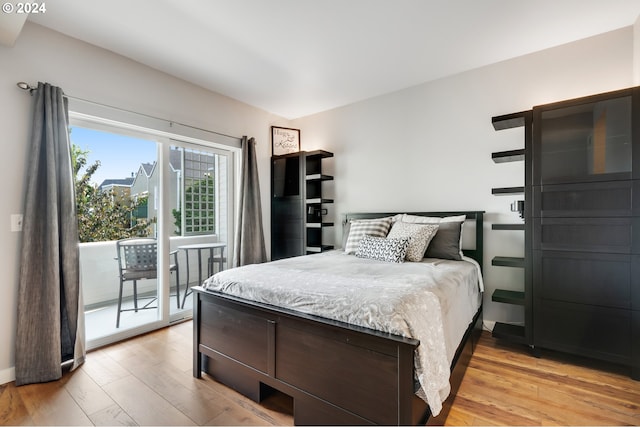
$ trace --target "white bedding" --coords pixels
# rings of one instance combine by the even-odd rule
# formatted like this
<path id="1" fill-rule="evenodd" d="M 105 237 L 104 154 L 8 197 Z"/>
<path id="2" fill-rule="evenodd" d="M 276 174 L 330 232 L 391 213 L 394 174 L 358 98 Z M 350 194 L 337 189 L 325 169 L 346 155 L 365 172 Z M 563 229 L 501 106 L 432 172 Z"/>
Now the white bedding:
<path id="1" fill-rule="evenodd" d="M 457 348 L 481 302 L 481 279 L 477 263 L 431 259 L 425 259 L 421 262 L 390 263 L 359 258 L 338 250 L 286 259 L 263 264 L 255 264 L 223 271 L 207 279 L 204 284 L 205 289 L 221 292 L 246 299 L 269 304 L 420 340 L 415 357 L 416 375 L 421 387 L 416 393 L 428 403 L 433 414 L 437 415 L 450 391 L 449 379 L 451 363 Z"/>

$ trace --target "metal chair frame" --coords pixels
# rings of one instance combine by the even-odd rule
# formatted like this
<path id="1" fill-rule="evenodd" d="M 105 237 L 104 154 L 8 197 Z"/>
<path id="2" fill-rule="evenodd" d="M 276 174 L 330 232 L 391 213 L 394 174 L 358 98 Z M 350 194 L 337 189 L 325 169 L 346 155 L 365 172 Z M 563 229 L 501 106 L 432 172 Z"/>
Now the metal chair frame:
<path id="1" fill-rule="evenodd" d="M 119 328 L 121 311 L 133 311 L 137 312 L 144 309 L 154 309 L 158 306 L 150 306 L 158 297 L 153 298 L 142 307 L 138 307 L 137 280 L 153 279 L 157 279 L 157 241 L 152 238 L 129 238 L 118 240 L 116 244 L 120 283 L 118 301 L 118 309 L 116 323 L 116 328 Z M 134 309 L 122 309 L 122 304 L 123 288 L 126 281 L 133 281 L 133 293 Z M 176 250 L 169 253 L 174 256 L 174 263 L 169 266 L 170 273 L 176 271 L 177 307 L 180 308 L 180 293 L 179 270 Z"/>

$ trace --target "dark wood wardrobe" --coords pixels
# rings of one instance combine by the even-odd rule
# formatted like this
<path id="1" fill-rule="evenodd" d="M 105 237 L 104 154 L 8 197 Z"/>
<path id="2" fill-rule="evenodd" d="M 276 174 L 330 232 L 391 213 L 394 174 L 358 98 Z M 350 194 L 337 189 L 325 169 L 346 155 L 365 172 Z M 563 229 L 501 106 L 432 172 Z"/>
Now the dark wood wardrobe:
<path id="1" fill-rule="evenodd" d="M 546 348 L 604 360 L 628 366 L 632 377 L 640 380 L 640 87 L 627 89 L 533 107 L 530 131 L 531 147 L 525 150 L 525 198 L 525 225 L 532 231 L 525 248 L 525 280 L 531 280 L 525 305 L 528 322 L 525 328 L 530 339 L 525 342 L 535 348 Z"/>

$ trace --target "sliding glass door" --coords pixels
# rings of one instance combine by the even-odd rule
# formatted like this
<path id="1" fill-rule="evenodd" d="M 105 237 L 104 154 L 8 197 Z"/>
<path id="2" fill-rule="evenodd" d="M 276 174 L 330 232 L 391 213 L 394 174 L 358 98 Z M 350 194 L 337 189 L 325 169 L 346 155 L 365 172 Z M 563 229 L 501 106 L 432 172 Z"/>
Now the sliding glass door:
<path id="1" fill-rule="evenodd" d="M 206 278 L 228 266 L 229 240 L 231 226 L 231 192 L 230 185 L 232 181 L 231 166 L 232 155 L 227 151 L 172 140 L 169 151 L 170 162 L 167 196 L 169 204 L 171 226 L 169 232 L 170 250 L 177 253 L 181 277 L 184 287 L 181 291 L 181 310 L 191 310 L 192 302 L 188 289 L 192 286 L 200 285 Z"/>
<path id="2" fill-rule="evenodd" d="M 135 130 L 86 119 L 72 119 L 71 139 L 74 156 L 78 220 L 80 232 L 80 252 L 86 321 L 87 348 L 93 348 L 192 317 L 190 287 L 200 284 L 211 274 L 227 267 L 233 227 L 233 190 L 236 150 L 205 141 L 174 139 L 148 131 Z"/>

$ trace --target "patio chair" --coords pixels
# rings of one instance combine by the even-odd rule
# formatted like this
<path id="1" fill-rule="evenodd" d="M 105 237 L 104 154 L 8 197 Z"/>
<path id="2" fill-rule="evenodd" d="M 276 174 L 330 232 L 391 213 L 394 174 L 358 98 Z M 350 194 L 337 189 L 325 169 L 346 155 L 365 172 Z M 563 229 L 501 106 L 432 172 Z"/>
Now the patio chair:
<path id="1" fill-rule="evenodd" d="M 134 311 L 157 308 L 157 306 L 150 306 L 158 297 L 154 297 L 142 307 L 138 307 L 138 299 L 137 284 L 138 280 L 151 279 L 157 279 L 157 243 L 155 239 L 151 238 L 128 238 L 116 241 L 117 257 L 119 272 L 120 284 L 119 288 L 118 307 L 116 326 L 119 329 L 120 317 L 121 312 L 126 311 Z M 133 282 L 133 297 L 134 309 L 122 309 L 122 300 L 124 283 L 128 281 Z M 170 253 L 173 257 L 173 263 L 170 264 L 169 270 L 176 273 L 177 307 L 180 308 L 179 281 L 179 271 L 177 257 L 177 251 L 171 251 Z"/>

